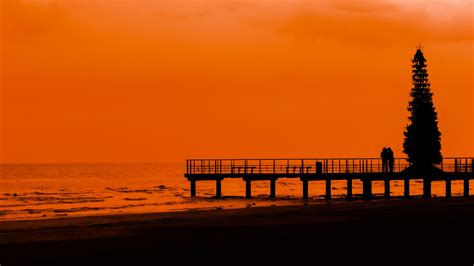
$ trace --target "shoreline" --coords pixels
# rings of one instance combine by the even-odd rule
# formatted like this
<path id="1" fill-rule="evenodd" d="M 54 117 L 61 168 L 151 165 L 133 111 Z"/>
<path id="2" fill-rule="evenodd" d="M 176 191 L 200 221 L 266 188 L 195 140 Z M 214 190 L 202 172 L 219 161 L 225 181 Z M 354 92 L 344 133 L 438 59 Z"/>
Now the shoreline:
<path id="1" fill-rule="evenodd" d="M 335 197 L 329 201 L 325 200 L 323 195 L 316 199 L 305 200 L 303 199 L 292 199 L 294 202 L 278 205 L 278 201 L 270 205 L 256 205 L 252 200 L 248 200 L 249 202 L 247 207 L 224 208 L 220 207 L 207 207 L 157 212 L 143 212 L 113 213 L 92 215 L 86 214 L 81 215 L 52 217 L 25 219 L 12 219 L 0 220 L 0 234 L 27 231 L 26 228 L 30 229 L 55 228 L 67 225 L 66 227 L 87 225 L 90 226 L 104 224 L 112 224 L 126 221 L 131 222 L 151 221 L 158 222 L 164 219 L 182 218 L 198 216 L 216 215 L 237 214 L 242 215 L 246 213 L 250 215 L 254 212 L 273 210 L 274 211 L 280 212 L 286 209 L 296 209 L 317 206 L 336 206 L 340 205 L 349 208 L 357 208 L 363 205 L 368 205 L 367 207 L 383 205 L 398 206 L 395 202 L 406 201 L 449 201 L 464 201 L 465 198 L 460 196 L 451 198 L 441 197 L 433 197 L 427 200 L 421 196 L 413 196 L 407 199 L 402 196 L 397 196 L 386 199 L 382 196 L 374 198 L 370 200 L 365 200 L 360 196 L 348 201 L 344 196 L 339 197 Z M 4 241 L 0 237 L 0 245 Z"/>
<path id="2" fill-rule="evenodd" d="M 2 265 L 37 265 L 42 262 L 51 265 L 68 263 L 74 265 L 132 262 L 151 259 L 157 256 L 168 265 L 181 265 L 185 262 L 190 264 L 205 265 L 229 264 L 234 262 L 224 260 L 229 256 L 237 256 L 236 260 L 250 259 L 278 263 L 280 259 L 292 261 L 293 259 L 305 261 L 313 256 L 320 257 L 341 254 L 361 255 L 366 250 L 371 250 L 366 256 L 384 257 L 396 252 L 400 258 L 419 255 L 420 260 L 425 252 L 445 258 L 472 259 L 465 261 L 472 264 L 473 254 L 471 241 L 474 236 L 474 197 L 464 198 L 400 199 L 340 202 L 335 203 L 261 207 L 160 213 L 128 214 L 57 218 L 51 219 L 0 222 L 0 257 Z M 264 254 L 284 252 L 281 257 L 268 257 Z M 387 264 L 402 262 L 397 259 L 380 263 Z M 189 254 L 183 261 L 177 259 L 183 254 Z M 293 258 L 293 254 L 301 254 L 299 258 Z M 220 259 L 212 262 L 212 258 Z M 110 255 L 121 254 L 115 257 Z"/>
<path id="3" fill-rule="evenodd" d="M 119 212 L 115 211 L 105 212 L 101 210 L 108 207 L 90 207 L 86 206 L 78 207 L 70 207 L 70 212 L 67 208 L 57 209 L 48 209 L 48 211 L 53 211 L 55 215 L 47 215 L 32 217 L 8 217 L 8 211 L 0 211 L 0 223 L 8 222 L 31 221 L 67 218 L 79 218 L 100 216 L 121 215 L 134 215 L 157 213 L 176 213 L 197 211 L 228 210 L 241 209 L 260 207 L 313 205 L 328 204 L 328 200 L 322 195 L 313 196 L 308 199 L 304 199 L 299 197 L 287 196 L 281 196 L 277 198 L 270 198 L 266 195 L 258 195 L 249 200 L 244 196 L 223 196 L 219 198 L 205 196 L 195 197 L 198 201 L 207 202 L 214 201 L 214 206 L 199 206 L 193 207 L 189 206 L 184 208 L 180 208 L 164 210 L 128 210 Z M 357 193 L 349 200 L 345 194 L 337 194 L 332 196 L 330 203 L 352 202 L 363 201 L 363 194 Z M 372 201 L 386 200 L 383 193 L 373 193 Z M 403 200 L 407 198 L 402 195 L 392 195 L 389 200 Z M 411 195 L 409 199 L 421 199 L 424 197 L 420 194 Z M 451 198 L 458 198 L 463 197 L 462 193 L 452 193 Z M 444 195 L 433 194 L 431 199 L 446 198 Z M 86 212 L 76 211 L 77 208 L 92 209 L 92 211 Z M 151 205 L 159 205 L 156 203 L 150 203 L 146 204 L 140 204 L 140 206 Z M 110 207 L 115 210 L 120 208 L 114 207 Z M 130 208 L 130 204 L 123 209 Z M 94 209 L 99 209 L 99 211 L 94 211 Z M 33 209 L 25 209 L 28 210 L 35 210 Z M 235 202 L 231 202 L 233 199 Z"/>

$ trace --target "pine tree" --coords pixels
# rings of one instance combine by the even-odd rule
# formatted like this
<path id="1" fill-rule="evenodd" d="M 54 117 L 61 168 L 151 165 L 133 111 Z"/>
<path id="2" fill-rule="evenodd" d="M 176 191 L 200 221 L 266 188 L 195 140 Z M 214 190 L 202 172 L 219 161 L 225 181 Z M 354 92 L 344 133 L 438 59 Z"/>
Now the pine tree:
<path id="1" fill-rule="evenodd" d="M 411 98 L 408 108 L 410 114 L 409 119 L 410 123 L 406 128 L 404 134 L 405 138 L 403 146 L 403 150 L 407 155 L 409 161 L 417 171 L 429 170 L 435 164 L 441 163 L 442 159 L 441 150 L 441 133 L 438 128 L 438 120 L 433 101 L 433 96 L 428 79 L 426 60 L 421 50 L 422 49 L 418 49 L 412 61 L 412 74 L 413 86 L 410 94 Z"/>

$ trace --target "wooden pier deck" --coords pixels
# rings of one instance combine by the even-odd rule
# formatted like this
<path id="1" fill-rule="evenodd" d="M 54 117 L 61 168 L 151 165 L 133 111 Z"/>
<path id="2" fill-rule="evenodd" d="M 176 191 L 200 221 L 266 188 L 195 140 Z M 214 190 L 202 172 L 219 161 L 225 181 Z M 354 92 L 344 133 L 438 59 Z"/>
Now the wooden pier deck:
<path id="1" fill-rule="evenodd" d="M 291 159 L 187 159 L 185 176 L 190 182 L 190 189 L 191 197 L 196 196 L 196 181 L 216 181 L 216 198 L 221 197 L 221 181 L 226 178 L 241 178 L 246 184 L 246 197 L 251 199 L 251 181 L 266 180 L 270 181 L 270 189 L 269 193 L 271 198 L 276 197 L 276 180 L 280 178 L 299 178 L 302 183 L 302 195 L 304 199 L 308 198 L 308 189 L 310 181 L 325 181 L 326 193 L 326 199 L 331 199 L 331 180 L 347 180 L 347 199 L 353 198 L 352 188 L 352 180 L 358 180 L 362 182 L 363 198 L 368 199 L 372 198 L 372 181 L 384 181 L 384 194 L 385 198 L 390 198 L 390 180 L 404 180 L 404 197 L 410 197 L 409 181 L 413 179 L 423 179 L 423 197 L 431 197 L 431 181 L 445 182 L 446 192 L 446 197 L 451 197 L 451 180 L 464 180 L 464 196 L 469 196 L 469 180 L 474 179 L 474 157 L 452 157 L 443 159 L 442 163 L 435 166 L 440 170 L 424 176 L 406 171 L 410 165 L 406 158 L 396 158 L 390 170 L 384 169 L 380 158 L 349 158 Z"/>

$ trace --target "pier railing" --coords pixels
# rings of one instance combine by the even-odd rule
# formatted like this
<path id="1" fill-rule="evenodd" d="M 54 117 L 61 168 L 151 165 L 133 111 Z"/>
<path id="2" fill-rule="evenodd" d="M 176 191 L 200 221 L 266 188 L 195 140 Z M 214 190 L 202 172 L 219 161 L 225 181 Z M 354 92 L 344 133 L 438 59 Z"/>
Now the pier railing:
<path id="1" fill-rule="evenodd" d="M 348 173 L 353 174 L 380 173 L 384 172 L 382 161 L 380 158 L 321 158 L 319 159 L 190 159 L 186 160 L 186 174 L 221 174 L 232 175 L 255 174 L 271 174 L 290 175 L 313 174 L 337 174 Z M 442 163 L 435 165 L 444 172 L 467 172 L 472 173 L 474 168 L 474 157 L 448 157 L 443 159 Z M 395 173 L 400 172 L 411 165 L 406 158 L 394 158 L 393 167 L 391 171 Z"/>

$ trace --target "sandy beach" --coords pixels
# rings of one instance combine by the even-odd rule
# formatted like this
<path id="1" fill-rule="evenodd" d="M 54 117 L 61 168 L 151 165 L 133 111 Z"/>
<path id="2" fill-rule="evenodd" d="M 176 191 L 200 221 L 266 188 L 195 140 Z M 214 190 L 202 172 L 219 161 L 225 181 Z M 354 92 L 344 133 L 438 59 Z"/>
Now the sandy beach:
<path id="1" fill-rule="evenodd" d="M 472 241 L 474 234 L 474 198 L 432 199 L 406 199 L 344 202 L 312 205 L 257 207 L 243 209 L 114 215 L 82 217 L 70 217 L 40 220 L 0 222 L 0 265 L 121 265 L 181 265 L 278 264 L 293 265 L 300 263 L 311 265 L 339 265 L 345 261 L 355 264 L 402 265 L 422 263 L 426 265 L 438 264 L 441 260 L 450 260 L 451 265 L 470 264 L 474 258 Z"/>

